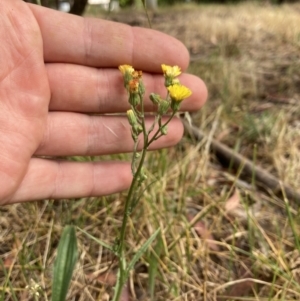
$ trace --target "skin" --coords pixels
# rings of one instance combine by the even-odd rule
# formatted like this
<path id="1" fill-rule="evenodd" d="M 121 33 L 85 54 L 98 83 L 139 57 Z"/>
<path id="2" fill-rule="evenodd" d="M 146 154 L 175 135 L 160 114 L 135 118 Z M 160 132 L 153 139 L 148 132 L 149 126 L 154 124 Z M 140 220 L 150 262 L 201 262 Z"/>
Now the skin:
<path id="1" fill-rule="evenodd" d="M 161 72 L 161 64 L 178 65 L 183 71 L 187 68 L 189 61 L 188 51 L 178 40 L 154 30 L 133 27 L 98 19 L 89 19 L 66 14 L 16 0 L 0 0 L 0 127 L 0 204 L 5 204 L 51 198 L 74 198 L 112 194 L 128 188 L 132 178 L 129 162 L 71 162 L 55 159 L 56 156 L 66 156 L 77 155 L 86 156 L 130 152 L 133 146 L 128 123 L 124 116 L 109 115 L 103 113 L 124 113 L 129 108 L 121 74 L 117 68 L 120 64 L 130 64 L 137 70 L 143 70 L 143 76 L 147 91 L 166 95 Z M 207 97 L 207 90 L 200 78 L 183 73 L 179 79 L 192 90 L 193 95 L 182 103 L 182 110 L 193 111 L 198 110 L 204 103 Z M 183 133 L 183 127 L 180 121 L 176 119 L 170 123 L 168 134 L 154 143 L 151 149 L 169 147 L 179 142 Z M 153 105 L 147 101 L 146 106 L 147 111 L 151 111 Z"/>

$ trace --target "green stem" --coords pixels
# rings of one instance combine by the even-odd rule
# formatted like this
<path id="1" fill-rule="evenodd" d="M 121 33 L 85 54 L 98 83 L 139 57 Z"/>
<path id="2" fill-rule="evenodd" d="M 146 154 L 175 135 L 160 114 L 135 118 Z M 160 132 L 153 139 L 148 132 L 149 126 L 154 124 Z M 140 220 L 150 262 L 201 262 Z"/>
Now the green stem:
<path id="1" fill-rule="evenodd" d="M 127 271 L 124 269 L 122 260 L 124 259 L 125 248 L 124 248 L 126 229 L 126 227 L 129 215 L 129 209 L 131 205 L 132 201 L 131 199 L 142 167 L 146 156 L 146 148 L 144 148 L 142 152 L 141 160 L 140 160 L 138 168 L 135 174 L 133 179 L 126 199 L 123 220 L 121 229 L 120 240 L 118 250 L 119 261 L 120 277 L 119 282 L 120 280 L 120 284 L 118 285 L 114 295 L 113 301 L 119 301 L 121 295 L 122 289 L 126 281 L 127 277 Z"/>
<path id="2" fill-rule="evenodd" d="M 135 175 L 135 166 L 137 158 L 136 157 L 138 144 L 138 140 L 134 142 L 134 146 L 133 157 L 131 166 L 132 174 Z"/>
<path id="3" fill-rule="evenodd" d="M 141 170 L 146 156 L 147 148 L 148 147 L 144 148 L 143 149 L 141 159 L 139 163 L 138 167 L 131 184 L 126 200 L 125 205 L 124 211 L 124 215 L 121 229 L 120 240 L 118 251 L 118 254 L 121 255 L 121 253 L 124 247 L 125 233 L 127 221 L 128 220 L 130 204 L 132 203 L 131 200 L 134 190 L 136 184 Z"/>
<path id="4" fill-rule="evenodd" d="M 114 295 L 113 301 L 118 301 L 120 297 L 122 290 L 127 278 L 127 272 L 124 266 L 125 256 L 125 238 L 127 221 L 130 214 L 130 209 L 133 203 L 133 197 L 135 188 L 139 178 L 145 159 L 148 147 L 148 136 L 146 131 L 146 127 L 144 117 L 144 105 L 142 100 L 141 103 L 141 109 L 142 125 L 143 131 L 144 143 L 140 160 L 136 171 L 133 176 L 133 178 L 125 203 L 124 214 L 121 229 L 118 249 L 117 251 L 119 259 L 119 266 L 120 272 L 119 285 L 115 288 L 117 288 Z M 143 96 L 140 94 L 141 101 Z"/>
<path id="5" fill-rule="evenodd" d="M 149 135 L 153 130 L 155 126 L 156 123 L 158 122 L 159 123 L 161 119 L 161 116 L 155 116 L 154 122 L 153 123 L 149 129 L 147 134 L 149 137 Z"/>
<path id="6" fill-rule="evenodd" d="M 157 136 L 160 132 L 160 127 L 155 133 L 149 142 L 148 141 L 147 147 L 149 147 L 149 145 L 154 141 L 156 140 L 161 136 L 157 137 Z M 165 126 L 169 123 L 176 113 L 176 112 L 175 110 L 167 121 L 163 126 Z"/>

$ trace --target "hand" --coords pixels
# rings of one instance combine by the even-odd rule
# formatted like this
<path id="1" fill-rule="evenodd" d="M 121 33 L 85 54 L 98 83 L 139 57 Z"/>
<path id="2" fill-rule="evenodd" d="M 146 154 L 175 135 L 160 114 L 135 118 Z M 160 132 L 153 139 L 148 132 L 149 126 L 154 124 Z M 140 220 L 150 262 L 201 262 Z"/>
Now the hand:
<path id="1" fill-rule="evenodd" d="M 143 71 L 147 92 L 165 93 L 162 76 L 154 73 L 161 73 L 161 64 L 178 65 L 185 70 L 189 60 L 188 52 L 180 42 L 166 35 L 149 29 L 135 28 L 120 24 L 97 19 L 87 19 L 55 11 L 18 0 L 0 0 L 0 126 L 0 204 L 52 198 L 70 198 L 111 194 L 128 188 L 132 177 L 129 163 L 115 162 L 87 162 L 83 163 L 50 159 L 51 157 L 80 155 L 85 156 L 130 152 L 133 146 L 129 125 L 125 117 L 115 115 L 103 116 L 104 113 L 124 113 L 128 108 L 126 91 L 123 86 L 122 76 L 117 68 L 119 64 L 129 64 Z M 205 101 L 207 94 L 206 88 L 201 80 L 191 75 L 184 74 L 180 78 L 182 83 L 188 86 L 193 92 L 192 97 L 181 104 L 183 110 L 198 110 Z M 169 126 L 169 134 L 153 143 L 153 149 L 166 147 L 176 144 L 182 136 L 183 128 L 180 120 L 173 120 Z M 146 103 L 147 110 L 152 110 L 151 102 Z"/>

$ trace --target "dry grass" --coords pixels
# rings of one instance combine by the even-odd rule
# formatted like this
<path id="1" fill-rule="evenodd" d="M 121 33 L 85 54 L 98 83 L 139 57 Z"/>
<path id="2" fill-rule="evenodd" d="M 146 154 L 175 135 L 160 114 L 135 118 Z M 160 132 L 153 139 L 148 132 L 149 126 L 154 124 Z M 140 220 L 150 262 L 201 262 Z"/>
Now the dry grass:
<path id="1" fill-rule="evenodd" d="M 300 223 L 297 204 L 275 195 L 266 186 L 264 192 L 256 187 L 255 178 L 250 179 L 238 178 L 239 171 L 224 169 L 209 151 L 210 139 L 197 144 L 185 137 L 179 146 L 174 149 L 151 153 L 147 162 L 151 182 L 157 180 L 147 190 L 128 227 L 128 258 L 159 226 L 163 230 L 162 235 L 137 265 L 131 276 L 128 287 L 133 300 L 150 300 L 151 287 L 154 293 L 153 300 L 300 300 Z M 261 6 L 246 3 L 235 6 L 187 6 L 161 10 L 152 16 L 153 27 L 175 36 L 182 40 L 190 50 L 193 61 L 189 71 L 202 77 L 207 83 L 210 93 L 209 103 L 200 112 L 193 115 L 193 121 L 210 137 L 227 144 L 277 176 L 285 182 L 297 188 L 300 180 L 299 96 L 300 84 L 300 5 L 286 5 L 281 7 Z M 113 244 L 121 224 L 124 194 L 106 198 L 20 204 L 0 208 L 1 245 L 0 262 L 0 300 L 33 300 L 25 289 L 31 279 L 40 284 L 42 288 L 40 300 L 48 300 L 50 295 L 52 267 L 62 226 L 70 222 L 108 243 Z M 69 300 L 108 300 L 114 278 L 116 265 L 112 254 L 78 231 L 80 258 L 73 280 Z M 133 12 L 130 19 L 147 26 L 146 18 L 141 17 L 142 12 Z M 122 13 L 110 18 L 122 18 Z"/>

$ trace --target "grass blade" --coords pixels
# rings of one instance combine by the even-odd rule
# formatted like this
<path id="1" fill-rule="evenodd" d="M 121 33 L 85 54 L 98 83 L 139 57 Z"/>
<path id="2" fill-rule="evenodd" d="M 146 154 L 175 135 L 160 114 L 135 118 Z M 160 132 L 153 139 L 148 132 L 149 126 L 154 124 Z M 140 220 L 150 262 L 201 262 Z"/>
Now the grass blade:
<path id="1" fill-rule="evenodd" d="M 160 228 L 158 228 L 150 237 L 141 247 L 134 256 L 132 260 L 131 261 L 128 266 L 127 271 L 128 272 L 133 268 L 135 264 L 141 257 L 145 252 L 149 246 L 153 241 L 156 237 L 160 231 Z"/>
<path id="2" fill-rule="evenodd" d="M 149 285 L 150 299 L 153 300 L 154 300 L 155 281 L 157 273 L 159 261 L 158 257 L 159 258 L 163 250 L 163 242 L 161 234 L 158 236 L 158 240 L 154 248 L 154 252 L 151 252 L 149 260 Z"/>
<path id="3" fill-rule="evenodd" d="M 16 297 L 14 289 L 11 283 L 7 272 L 3 262 L 1 258 L 0 259 L 0 265 L 4 274 L 5 278 L 5 283 L 3 287 L 2 288 L 2 295 L 0 300 L 5 300 L 5 292 L 7 283 L 10 289 L 12 300 L 17 301 L 18 301 L 17 297 Z"/>
<path id="4" fill-rule="evenodd" d="M 113 247 L 112 247 L 101 240 L 100 240 L 89 234 L 89 233 L 78 227 L 77 228 L 77 229 L 93 240 L 102 246 L 111 251 L 116 255 L 118 254 L 114 251 Z"/>

